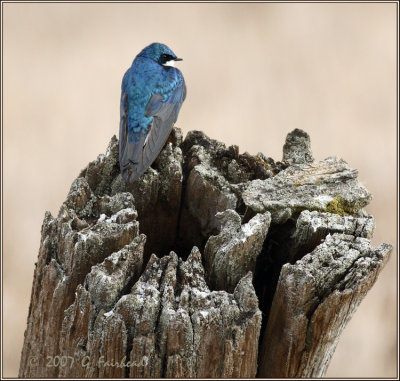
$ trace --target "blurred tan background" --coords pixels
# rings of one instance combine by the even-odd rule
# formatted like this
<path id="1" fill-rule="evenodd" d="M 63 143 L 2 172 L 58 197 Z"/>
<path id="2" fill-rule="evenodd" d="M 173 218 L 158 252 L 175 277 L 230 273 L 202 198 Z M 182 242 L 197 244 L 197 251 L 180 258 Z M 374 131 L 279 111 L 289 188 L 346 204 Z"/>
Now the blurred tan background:
<path id="1" fill-rule="evenodd" d="M 55 216 L 73 181 L 86 164 L 104 152 L 112 135 L 118 135 L 120 87 L 122 76 L 140 49 L 155 41 L 166 43 L 183 61 L 178 64 L 186 79 L 188 94 L 177 123 L 185 132 L 197 129 L 228 144 L 239 144 L 241 152 L 259 153 L 281 160 L 285 135 L 297 126 L 310 134 L 314 156 L 318 160 L 334 155 L 344 158 L 353 167 L 359 169 L 359 178 L 375 197 L 366 210 L 375 216 L 377 224 L 373 244 L 396 243 L 396 3 L 276 4 L 150 4 L 3 4 L 4 16 L 3 33 L 3 79 L 4 193 L 3 346 L 4 376 L 17 376 L 29 304 L 34 267 L 39 246 L 41 225 L 46 209 Z M 396 262 L 397 250 L 395 246 L 390 262 L 343 333 L 327 374 L 332 377 L 395 377 L 397 340 L 396 325 Z"/>

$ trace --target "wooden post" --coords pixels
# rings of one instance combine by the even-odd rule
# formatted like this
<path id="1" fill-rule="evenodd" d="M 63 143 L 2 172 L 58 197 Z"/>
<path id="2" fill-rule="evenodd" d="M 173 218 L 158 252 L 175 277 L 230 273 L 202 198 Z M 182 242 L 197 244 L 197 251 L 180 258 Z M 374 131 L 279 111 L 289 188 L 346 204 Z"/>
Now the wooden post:
<path id="1" fill-rule="evenodd" d="M 113 136 L 106 152 L 88 165 L 73 183 L 66 200 L 55 218 L 47 211 L 44 219 L 39 254 L 35 270 L 26 331 L 19 372 L 19 377 L 198 377 L 323 377 L 343 329 L 387 261 L 392 247 L 386 243 L 374 248 L 370 245 L 375 220 L 363 210 L 372 197 L 357 180 L 357 172 L 341 159 L 329 158 L 316 163 L 313 159 L 308 134 L 296 129 L 286 138 L 282 163 L 261 155 L 240 154 L 237 146 L 228 147 L 196 131 L 189 132 L 184 142 L 180 130 L 175 128 L 163 150 L 151 168 L 133 184 L 122 182 L 118 167 L 118 141 Z"/>

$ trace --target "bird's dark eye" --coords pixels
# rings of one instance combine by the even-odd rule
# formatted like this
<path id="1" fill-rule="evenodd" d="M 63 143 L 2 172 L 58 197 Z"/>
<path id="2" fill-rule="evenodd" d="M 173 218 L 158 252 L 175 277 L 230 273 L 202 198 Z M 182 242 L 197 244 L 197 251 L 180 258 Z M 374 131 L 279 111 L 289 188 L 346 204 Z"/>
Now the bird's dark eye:
<path id="1" fill-rule="evenodd" d="M 162 54 L 159 59 L 159 63 L 162 64 L 164 64 L 169 61 L 174 59 L 174 57 L 168 54 Z"/>

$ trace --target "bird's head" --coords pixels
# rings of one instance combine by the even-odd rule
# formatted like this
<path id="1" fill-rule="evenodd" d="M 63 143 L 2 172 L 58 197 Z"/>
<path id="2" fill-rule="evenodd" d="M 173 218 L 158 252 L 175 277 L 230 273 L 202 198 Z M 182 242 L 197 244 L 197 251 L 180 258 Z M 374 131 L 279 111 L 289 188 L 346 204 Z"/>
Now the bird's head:
<path id="1" fill-rule="evenodd" d="M 138 56 L 148 58 L 162 65 L 167 66 L 174 66 L 174 62 L 182 60 L 183 59 L 177 57 L 172 51 L 172 50 L 165 45 L 160 43 L 152 43 L 141 51 Z"/>

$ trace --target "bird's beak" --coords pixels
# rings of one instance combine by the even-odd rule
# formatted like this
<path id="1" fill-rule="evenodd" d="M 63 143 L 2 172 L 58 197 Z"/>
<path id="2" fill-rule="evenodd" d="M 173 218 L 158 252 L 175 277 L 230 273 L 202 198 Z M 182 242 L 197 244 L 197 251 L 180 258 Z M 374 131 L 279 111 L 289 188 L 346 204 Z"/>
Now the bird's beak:
<path id="1" fill-rule="evenodd" d="M 164 63 L 163 66 L 172 67 L 174 67 L 175 61 L 181 61 L 184 59 L 180 58 L 174 58 L 176 59 L 171 59 L 171 60 Z"/>

